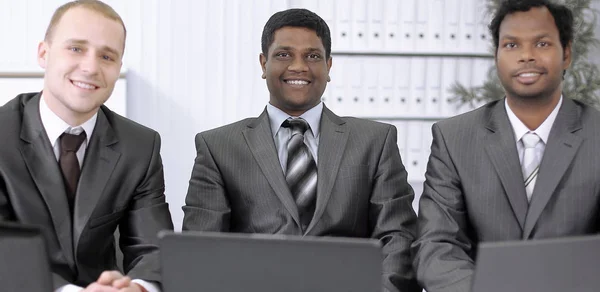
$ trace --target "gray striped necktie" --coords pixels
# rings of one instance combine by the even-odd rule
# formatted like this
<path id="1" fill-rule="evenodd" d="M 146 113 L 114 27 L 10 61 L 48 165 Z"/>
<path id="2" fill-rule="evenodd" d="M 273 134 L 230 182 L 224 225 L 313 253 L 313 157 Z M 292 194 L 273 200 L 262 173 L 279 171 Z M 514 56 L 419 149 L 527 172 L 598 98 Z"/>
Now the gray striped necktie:
<path id="1" fill-rule="evenodd" d="M 307 122 L 301 118 L 293 119 L 289 117 L 281 126 L 290 128 L 292 133 L 287 145 L 287 149 L 288 153 L 287 162 L 286 181 L 297 205 L 299 213 L 303 231 L 304 232 L 308 226 L 313 216 L 316 203 L 317 177 L 317 167 L 314 159 L 308 147 L 304 142 L 304 133 L 308 130 L 309 126 Z"/>
<path id="2" fill-rule="evenodd" d="M 527 197 L 527 198 L 530 203 L 533 192 L 535 186 L 536 180 L 539 170 L 540 159 L 536 153 L 536 145 L 540 142 L 540 138 L 537 134 L 529 132 L 521 138 L 524 146 L 524 152 L 522 166 Z"/>

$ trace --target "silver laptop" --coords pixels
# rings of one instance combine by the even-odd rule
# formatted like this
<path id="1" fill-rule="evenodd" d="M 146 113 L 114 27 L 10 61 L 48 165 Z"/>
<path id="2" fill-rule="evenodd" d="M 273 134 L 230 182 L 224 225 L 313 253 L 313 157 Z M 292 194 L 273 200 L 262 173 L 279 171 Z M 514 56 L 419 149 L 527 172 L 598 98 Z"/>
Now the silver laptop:
<path id="1" fill-rule="evenodd" d="M 44 240 L 40 230 L 36 227 L 24 225 L 16 223 L 0 222 L 0 253 L 1 257 L 0 264 L 0 291 L 12 292 L 14 291 L 43 292 L 53 291 L 52 278 L 48 256 Z"/>
<path id="2" fill-rule="evenodd" d="M 513 292 L 528 291 L 561 292 L 600 291 L 600 236 L 552 239 L 491 243 L 484 243 L 479 246 L 472 292 L 504 292 L 509 291 Z"/>
<path id="3" fill-rule="evenodd" d="M 245 292 L 304 292 L 308 291 L 347 292 L 382 291 L 382 264 L 383 258 L 379 242 L 375 240 L 325 237 L 304 237 L 273 235 L 187 232 L 183 233 L 163 232 L 159 234 L 163 285 L 164 291 Z"/>

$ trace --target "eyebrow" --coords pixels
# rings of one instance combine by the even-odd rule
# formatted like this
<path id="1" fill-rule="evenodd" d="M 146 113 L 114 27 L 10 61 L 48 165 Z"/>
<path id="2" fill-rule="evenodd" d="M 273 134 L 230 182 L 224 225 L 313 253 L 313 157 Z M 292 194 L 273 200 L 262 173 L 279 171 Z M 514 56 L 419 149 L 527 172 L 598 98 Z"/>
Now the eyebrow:
<path id="1" fill-rule="evenodd" d="M 546 33 L 542 33 L 537 35 L 536 35 L 532 38 L 535 39 L 550 38 L 550 34 Z M 501 39 L 505 39 L 512 40 L 519 39 L 518 37 L 510 35 L 506 35 L 501 38 Z"/>
<path id="2" fill-rule="evenodd" d="M 69 39 L 65 41 L 65 43 L 83 45 L 89 45 L 89 43 L 87 40 L 75 39 Z M 108 52 L 120 57 L 120 53 L 116 50 L 110 47 L 106 46 L 102 46 L 100 49 L 103 51 L 108 51 Z"/>
<path id="3" fill-rule="evenodd" d="M 323 49 L 310 47 L 303 50 L 306 52 L 317 52 L 324 53 Z M 274 49 L 274 51 L 281 50 L 294 50 L 294 48 L 290 46 L 279 46 Z"/>

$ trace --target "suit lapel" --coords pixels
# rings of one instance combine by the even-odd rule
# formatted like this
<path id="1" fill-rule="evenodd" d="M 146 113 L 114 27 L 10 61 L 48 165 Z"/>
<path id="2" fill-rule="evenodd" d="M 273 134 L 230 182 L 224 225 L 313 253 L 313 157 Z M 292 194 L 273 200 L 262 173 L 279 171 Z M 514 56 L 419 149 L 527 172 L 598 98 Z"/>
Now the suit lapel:
<path id="1" fill-rule="evenodd" d="M 568 168 L 576 154 L 582 142 L 582 138 L 573 133 L 582 128 L 580 117 L 580 113 L 577 107 L 573 101 L 563 97 L 563 103 L 554 123 L 551 130 L 541 163 L 525 224 L 524 237 L 526 239 L 530 237 L 534 227 L 542 212 L 555 191 L 558 184 Z"/>
<path id="2" fill-rule="evenodd" d="M 246 141 L 254 157 L 270 185 L 298 226 L 300 226 L 298 210 L 285 179 L 278 157 L 271 131 L 267 111 L 265 110 L 258 118 L 253 120 L 243 132 Z"/>
<path id="3" fill-rule="evenodd" d="M 491 160 L 493 165 L 496 170 L 514 213 L 522 229 L 524 228 L 528 205 L 523 177 L 517 151 L 514 133 L 507 115 L 503 99 L 497 102 L 490 110 L 490 119 L 485 127 L 490 131 L 486 137 L 486 151 Z"/>
<path id="4" fill-rule="evenodd" d="M 345 126 L 345 122 L 324 106 L 321 121 L 318 154 L 318 179 L 316 205 L 315 212 L 310 224 L 305 233 L 308 234 L 320 219 L 326 207 L 331 195 L 331 191 L 336 180 L 341 161 L 346 145 L 349 133 Z"/>
<path id="5" fill-rule="evenodd" d="M 82 232 L 93 212 L 119 159 L 121 154 L 110 147 L 119 141 L 103 110 L 98 110 L 98 115 L 95 127 L 87 149 L 77 190 L 74 212 L 73 226 L 75 251 L 77 249 L 79 240 Z"/>
<path id="6" fill-rule="evenodd" d="M 75 270 L 72 241 L 71 217 L 66 195 L 63 179 L 52 146 L 44 129 L 39 114 L 39 109 L 40 95 L 38 94 L 25 105 L 23 117 L 23 124 L 21 130 L 20 137 L 23 142 L 20 152 L 35 184 L 45 202 L 51 217 L 58 240 L 66 260 L 70 267 Z"/>

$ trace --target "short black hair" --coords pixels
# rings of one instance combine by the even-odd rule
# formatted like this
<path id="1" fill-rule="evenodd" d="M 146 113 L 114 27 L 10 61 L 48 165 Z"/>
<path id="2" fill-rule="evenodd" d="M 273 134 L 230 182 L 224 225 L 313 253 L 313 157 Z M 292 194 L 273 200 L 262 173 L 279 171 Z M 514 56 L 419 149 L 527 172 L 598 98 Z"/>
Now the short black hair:
<path id="1" fill-rule="evenodd" d="M 301 27 L 313 30 L 321 40 L 325 49 L 326 57 L 329 58 L 331 53 L 331 40 L 330 29 L 324 20 L 319 16 L 313 12 L 306 9 L 301 9 L 295 8 L 278 12 L 271 16 L 265 25 L 262 34 L 261 41 L 262 53 L 268 58 L 268 50 L 274 39 L 274 35 L 277 30 L 283 27 Z"/>
<path id="2" fill-rule="evenodd" d="M 517 12 L 524 12 L 528 11 L 532 8 L 545 6 L 553 16 L 557 28 L 559 32 L 560 41 L 564 50 L 573 41 L 574 31 L 574 19 L 572 11 L 567 7 L 563 5 L 553 3 L 547 0 L 505 0 L 502 1 L 493 18 L 489 26 L 490 32 L 494 41 L 495 49 L 497 51 L 499 44 L 499 32 L 501 23 L 507 15 Z"/>

